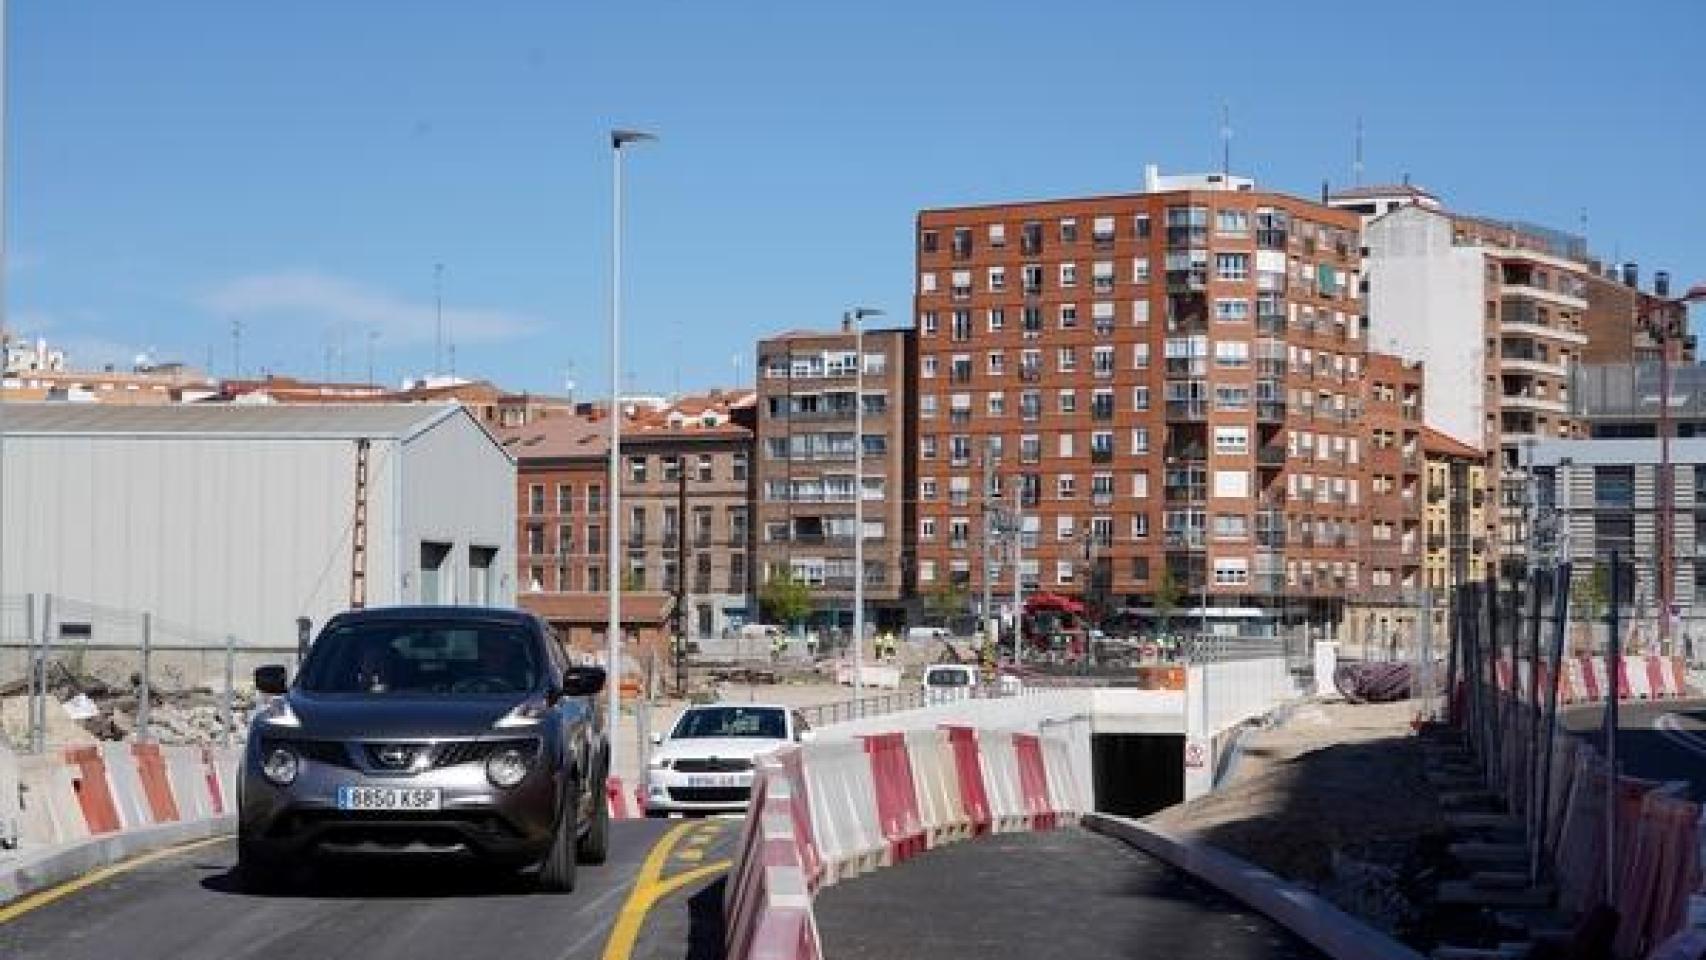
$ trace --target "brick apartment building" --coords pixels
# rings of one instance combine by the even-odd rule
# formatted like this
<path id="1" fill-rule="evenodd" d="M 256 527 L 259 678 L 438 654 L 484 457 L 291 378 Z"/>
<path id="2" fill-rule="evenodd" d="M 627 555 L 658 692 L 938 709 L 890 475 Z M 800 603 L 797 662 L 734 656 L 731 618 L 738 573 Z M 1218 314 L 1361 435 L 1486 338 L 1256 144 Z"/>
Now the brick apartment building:
<path id="1" fill-rule="evenodd" d="M 1370 477 L 1363 409 L 1367 361 L 1358 288 L 1358 216 L 1221 176 L 1162 177 L 1150 168 L 1143 193 L 922 211 L 917 221 L 918 589 L 945 582 L 964 584 L 976 596 L 986 574 L 980 554 L 985 496 L 1015 498 L 1023 506 L 1021 577 L 1028 589 L 1096 597 L 1105 607 L 1150 610 L 1163 566 L 1186 591 L 1185 609 L 1206 589 L 1211 617 L 1225 622 L 1339 618 L 1346 598 L 1366 592 L 1374 566 L 1350 544 L 1368 542 Z M 980 457 L 995 459 L 993 488 L 981 491 Z M 1396 557 L 1378 568 L 1400 582 L 1404 567 Z M 988 572 L 1007 584 L 997 561 Z"/>
<path id="2" fill-rule="evenodd" d="M 868 621 L 880 629 L 900 628 L 909 620 L 907 603 L 913 592 L 912 557 L 908 549 L 915 522 L 911 496 L 916 462 L 910 385 L 917 346 L 911 329 L 867 329 L 863 337 L 863 361 L 859 360 L 855 332 L 845 324 L 837 331 L 793 331 L 766 338 L 758 343 L 756 556 L 765 581 L 785 573 L 813 586 L 815 624 L 851 627 L 855 570 L 855 495 L 864 497 L 865 589 Z M 855 404 L 864 402 L 863 437 L 855 436 Z M 862 464 L 863 490 L 858 492 L 854 465 Z M 863 366 L 862 402 L 856 384 L 860 362 Z"/>
<path id="3" fill-rule="evenodd" d="M 546 617 L 577 645 L 595 648 L 602 644 L 607 624 L 609 576 L 624 578 L 623 622 L 630 637 L 657 643 L 670 633 L 680 566 L 680 463 L 686 463 L 688 507 L 686 528 L 688 628 L 698 636 L 713 636 L 746 618 L 750 591 L 750 519 L 751 393 L 713 393 L 658 406 L 633 405 L 623 426 L 622 495 L 622 552 L 613 565 L 608 554 L 608 422 L 603 411 L 549 417 L 501 432 L 504 445 L 517 460 L 518 594 L 522 604 Z"/>
<path id="4" fill-rule="evenodd" d="M 1696 362 L 1696 337 L 1691 334 L 1668 338 L 1662 342 L 1653 336 L 1653 327 L 1668 321 L 1686 331 L 1687 307 L 1664 303 L 1656 293 L 1639 289 L 1639 267 L 1633 263 L 1591 270 L 1587 277 L 1587 308 L 1582 326 L 1589 339 L 1581 352 L 1580 363 L 1590 366 L 1657 362 L 1660 358 L 1661 347 L 1667 351 L 1672 364 L 1692 364 Z"/>
<path id="5" fill-rule="evenodd" d="M 1418 204 L 1397 208 L 1368 222 L 1364 230 L 1371 347 L 1426 364 L 1428 378 L 1424 422 L 1486 454 L 1494 468 L 1484 477 L 1499 509 L 1488 516 L 1492 538 L 1507 577 L 1520 574 L 1527 535 L 1520 511 L 1527 480 L 1521 457 L 1527 440 L 1581 436 L 1583 422 L 1571 412 L 1570 374 L 1591 342 L 1586 324 L 1591 272 L 1583 239 L 1534 226 L 1460 215 Z"/>
<path id="6" fill-rule="evenodd" d="M 683 397 L 660 407 L 634 407 L 622 436 L 623 573 L 632 589 L 676 592 L 685 578 L 687 628 L 694 637 L 721 636 L 751 619 L 751 519 L 754 393 L 742 390 Z"/>

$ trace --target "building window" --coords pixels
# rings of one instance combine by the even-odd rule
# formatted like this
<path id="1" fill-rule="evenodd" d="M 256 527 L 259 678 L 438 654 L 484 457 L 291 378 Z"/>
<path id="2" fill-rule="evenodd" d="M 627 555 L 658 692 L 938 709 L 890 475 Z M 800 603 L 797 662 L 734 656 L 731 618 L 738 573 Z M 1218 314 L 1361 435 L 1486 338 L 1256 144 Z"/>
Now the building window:
<path id="1" fill-rule="evenodd" d="M 742 451 L 732 454 L 731 461 L 731 477 L 733 481 L 744 483 L 748 478 L 748 455 Z"/>
<path id="2" fill-rule="evenodd" d="M 1138 370 L 1148 370 L 1150 362 L 1150 345 L 1146 343 L 1139 343 L 1133 345 L 1133 369 Z"/>
<path id="3" fill-rule="evenodd" d="M 1022 285 L 1023 293 L 1030 295 L 1038 294 L 1042 291 L 1043 277 L 1043 267 L 1038 264 L 1027 264 L 1022 266 Z"/>
<path id="4" fill-rule="evenodd" d="M 1075 372 L 1077 368 L 1076 358 L 1077 360 L 1076 347 L 1059 347 L 1057 351 L 1057 370 L 1061 373 L 1068 373 Z"/>
<path id="5" fill-rule="evenodd" d="M 1095 294 L 1107 294 L 1113 291 L 1115 276 L 1115 264 L 1111 261 L 1098 261 L 1093 264 L 1092 289 Z"/>
<path id="6" fill-rule="evenodd" d="M 938 315 L 936 311 L 926 311 L 921 313 L 919 320 L 920 334 L 926 336 L 934 336 L 938 331 Z"/>
<path id="7" fill-rule="evenodd" d="M 1150 447 L 1150 435 L 1147 427 L 1132 428 L 1132 454 L 1138 455 L 1148 454 Z"/>
<path id="8" fill-rule="evenodd" d="M 1005 415 L 1005 398 L 1003 393 L 999 392 L 991 392 L 987 398 L 987 411 L 989 416 L 996 417 L 1000 417 Z"/>
<path id="9" fill-rule="evenodd" d="M 1137 471 L 1132 474 L 1132 494 L 1134 499 L 1147 499 L 1149 495 L 1149 476 L 1147 471 Z"/>
<path id="10" fill-rule="evenodd" d="M 1214 437 L 1215 451 L 1216 455 L 1231 456 L 1242 456 L 1248 454 L 1248 427 L 1216 427 Z"/>
<path id="11" fill-rule="evenodd" d="M 1005 268 L 998 266 L 987 268 L 987 284 L 989 292 L 1003 292 L 1005 288 Z"/>
<path id="12" fill-rule="evenodd" d="M 1005 313 L 1004 309 L 998 308 L 993 308 L 987 311 L 987 327 L 989 332 L 999 332 L 1003 330 L 1005 325 Z"/>
<path id="13" fill-rule="evenodd" d="M 1061 500 L 1069 500 L 1075 497 L 1075 477 L 1070 474 L 1063 474 L 1057 477 L 1057 498 Z"/>
<path id="14" fill-rule="evenodd" d="M 1238 237 L 1247 236 L 1249 232 L 1249 215 L 1247 211 L 1232 209 L 1219 209 L 1216 215 L 1216 231 L 1219 236 Z"/>
<path id="15" fill-rule="evenodd" d="M 920 232 L 920 249 L 921 253 L 930 254 L 937 253 L 939 246 L 939 238 L 936 230 L 925 230 Z"/>
<path id="16" fill-rule="evenodd" d="M 1073 262 L 1064 262 L 1059 265 L 1058 276 L 1058 283 L 1061 288 L 1068 288 L 1075 287 L 1077 283 L 1077 265 Z"/>
<path id="17" fill-rule="evenodd" d="M 951 299 L 958 301 L 969 299 L 972 292 L 972 281 L 971 270 L 956 270 L 951 273 Z"/>
<path id="18" fill-rule="evenodd" d="M 1074 390 L 1067 389 L 1058 392 L 1058 411 L 1062 414 L 1072 414 L 1076 412 L 1076 395 Z"/>
<path id="19" fill-rule="evenodd" d="M 572 485 L 559 483 L 557 487 L 557 514 L 569 514 L 573 512 L 574 494 L 574 489 Z"/>
<path id="20" fill-rule="evenodd" d="M 661 458 L 662 480 L 668 483 L 676 483 L 680 480 L 682 464 L 679 456 L 666 456 Z"/>
<path id="21" fill-rule="evenodd" d="M 587 536 L 586 540 L 587 548 L 588 555 L 596 555 L 602 553 L 604 542 L 604 533 L 602 525 L 590 524 L 587 527 Z"/>
<path id="22" fill-rule="evenodd" d="M 1060 239 L 1063 244 L 1078 242 L 1078 226 L 1075 218 L 1063 218 L 1059 223 L 1059 229 Z"/>
<path id="23" fill-rule="evenodd" d="M 638 484 L 647 483 L 647 457 L 629 457 L 629 478 L 631 482 Z"/>
<path id="24" fill-rule="evenodd" d="M 970 257 L 973 251 L 972 231 L 968 228 L 953 228 L 952 239 L 951 256 L 955 259 L 966 259 Z"/>
<path id="25" fill-rule="evenodd" d="M 1133 222 L 1133 236 L 1137 239 L 1143 240 L 1151 238 L 1151 221 L 1148 214 L 1139 214 L 1134 217 Z"/>
<path id="26" fill-rule="evenodd" d="M 540 524 L 529 524 L 526 529 L 526 537 L 527 553 L 531 556 L 540 556 L 546 554 L 545 528 Z"/>
<path id="27" fill-rule="evenodd" d="M 1056 517 L 1056 535 L 1057 541 L 1068 542 L 1075 538 L 1075 521 L 1072 515 L 1061 515 Z"/>
<path id="28" fill-rule="evenodd" d="M 920 377 L 927 379 L 936 378 L 938 370 L 938 358 L 934 355 L 925 355 L 920 360 Z"/>
<path id="29" fill-rule="evenodd" d="M 1215 301 L 1215 312 L 1216 320 L 1222 322 L 1237 322 L 1248 321 L 1250 314 L 1250 300 L 1242 298 L 1220 298 Z"/>
<path id="30" fill-rule="evenodd" d="M 1107 346 L 1097 346 L 1093 348 L 1093 368 L 1094 376 L 1101 378 L 1112 377 L 1114 370 L 1115 362 L 1113 345 Z"/>
<path id="31" fill-rule="evenodd" d="M 528 515 L 541 515 L 545 513 L 545 487 L 541 484 L 531 484 L 528 489 Z"/>
<path id="32" fill-rule="evenodd" d="M 1134 411 L 1146 411 L 1150 409 L 1150 388 L 1147 386 L 1138 386 L 1133 388 L 1132 393 L 1132 406 Z"/>
<path id="33" fill-rule="evenodd" d="M 1227 281 L 1240 281 L 1247 280 L 1249 275 L 1249 255 L 1242 253 L 1220 253 L 1215 256 L 1217 279 Z"/>
<path id="34" fill-rule="evenodd" d="M 919 285 L 921 294 L 926 295 L 936 294 L 938 288 L 937 279 L 937 275 L 933 272 L 926 272 L 920 275 Z"/>
<path id="35" fill-rule="evenodd" d="M 997 249 L 1005 247 L 1006 243 L 1005 224 L 990 224 L 987 229 L 988 242 L 991 247 Z"/>
<path id="36" fill-rule="evenodd" d="M 1214 583 L 1218 586 L 1240 586 L 1248 584 L 1248 561 L 1244 558 L 1217 558 L 1214 563 Z"/>
<path id="37" fill-rule="evenodd" d="M 1132 516 L 1131 525 L 1131 537 L 1135 540 L 1147 539 L 1149 532 L 1149 522 L 1147 514 L 1140 513 Z M 1147 579 L 1147 558 L 1134 558 L 1134 579 Z M 1136 561 L 1143 561 L 1142 574 L 1137 572 L 1138 568 Z"/>
<path id="38" fill-rule="evenodd" d="M 936 518 L 920 518 L 919 525 L 919 537 L 921 541 L 934 541 L 936 537 L 937 525 Z"/>
<path id="39" fill-rule="evenodd" d="M 1242 368 L 1249 366 L 1249 343 L 1244 341 L 1227 341 L 1223 340 L 1215 342 L 1215 352 L 1216 366 L 1224 368 Z"/>
<path id="40" fill-rule="evenodd" d="M 953 341 L 961 342 L 969 340 L 971 336 L 971 314 L 969 310 L 957 309 L 952 312 L 951 319 L 951 337 Z"/>
<path id="41" fill-rule="evenodd" d="M 919 480 L 920 500 L 931 501 L 937 499 L 938 485 L 937 480 L 933 478 L 923 478 Z"/>

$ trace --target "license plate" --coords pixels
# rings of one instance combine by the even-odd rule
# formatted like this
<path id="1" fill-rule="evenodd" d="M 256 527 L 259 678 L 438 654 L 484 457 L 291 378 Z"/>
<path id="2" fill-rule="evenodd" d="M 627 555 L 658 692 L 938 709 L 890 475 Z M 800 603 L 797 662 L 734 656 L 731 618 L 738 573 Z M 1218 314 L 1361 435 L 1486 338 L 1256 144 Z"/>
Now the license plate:
<path id="1" fill-rule="evenodd" d="M 338 788 L 337 801 L 338 809 L 356 811 L 415 811 L 438 810 L 442 804 L 439 789 L 354 786 L 343 786 Z"/>
<path id="2" fill-rule="evenodd" d="M 741 785 L 740 776 L 731 774 L 722 775 L 689 775 L 689 787 L 733 787 Z"/>

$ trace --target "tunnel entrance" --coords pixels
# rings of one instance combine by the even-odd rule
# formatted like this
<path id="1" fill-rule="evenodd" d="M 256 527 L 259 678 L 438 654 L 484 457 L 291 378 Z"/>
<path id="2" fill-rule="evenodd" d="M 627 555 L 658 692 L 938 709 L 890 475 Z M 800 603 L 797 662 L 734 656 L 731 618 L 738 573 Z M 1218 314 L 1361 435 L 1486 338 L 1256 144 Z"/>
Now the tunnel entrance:
<path id="1" fill-rule="evenodd" d="M 1091 737 L 1095 809 L 1100 812 L 1131 817 L 1142 817 L 1182 801 L 1184 797 L 1184 736 L 1178 735 L 1143 734 L 1096 734 Z"/>

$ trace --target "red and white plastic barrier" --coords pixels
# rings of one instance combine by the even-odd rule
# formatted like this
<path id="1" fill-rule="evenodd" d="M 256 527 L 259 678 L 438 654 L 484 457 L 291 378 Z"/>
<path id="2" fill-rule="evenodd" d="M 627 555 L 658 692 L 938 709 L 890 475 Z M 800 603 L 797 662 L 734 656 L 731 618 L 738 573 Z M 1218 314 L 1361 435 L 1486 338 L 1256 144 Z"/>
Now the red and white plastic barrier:
<path id="1" fill-rule="evenodd" d="M 1684 658 L 1652 655 L 1619 658 L 1619 698 L 1641 700 L 1689 697 L 1687 667 Z M 1559 678 L 1559 704 L 1569 704 L 1601 700 L 1611 688 L 1605 657 L 1580 655 L 1564 658 Z M 1518 660 L 1514 676 L 1509 659 L 1499 659 L 1494 666 L 1494 676 L 1499 690 L 1509 694 L 1513 689 L 1520 700 L 1526 702 L 1529 694 L 1529 665 L 1527 660 Z M 1543 665 L 1539 689 L 1543 701 L 1547 694 L 1547 672 Z"/>
<path id="2" fill-rule="evenodd" d="M 1087 725 L 1069 724 L 1039 733 L 985 730 L 966 727 L 872 733 L 855 740 L 826 740 L 787 748 L 757 760 L 752 799 L 725 899 L 727 955 L 731 960 L 795 958 L 821 960 L 821 949 L 810 899 L 821 886 L 915 856 L 929 849 L 991 831 L 1043 830 L 1075 821 L 1092 806 L 1082 760 L 1088 752 Z"/>
<path id="3" fill-rule="evenodd" d="M 199 821 L 235 812 L 234 782 L 239 749 L 121 743 L 101 743 L 62 748 L 43 755 L 11 755 L 0 746 L 0 764 L 16 771 L 20 798 L 16 815 L 18 838 L 25 847 L 41 848 L 143 827 Z"/>

